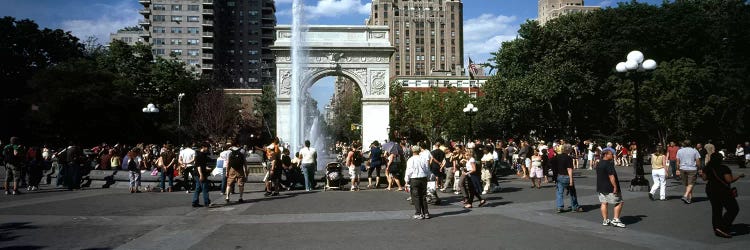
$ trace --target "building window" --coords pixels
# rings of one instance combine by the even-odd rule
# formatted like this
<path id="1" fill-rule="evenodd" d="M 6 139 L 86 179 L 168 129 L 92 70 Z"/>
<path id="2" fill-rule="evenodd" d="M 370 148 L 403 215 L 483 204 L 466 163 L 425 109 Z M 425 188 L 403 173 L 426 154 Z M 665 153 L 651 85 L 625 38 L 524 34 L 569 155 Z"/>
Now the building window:
<path id="1" fill-rule="evenodd" d="M 433 54 L 431 57 L 431 61 L 433 61 L 434 62 L 436 58 Z"/>
<path id="2" fill-rule="evenodd" d="M 188 53 L 189 56 L 198 56 L 199 54 L 199 50 L 197 49 L 189 49 L 187 53 Z"/>
<path id="3" fill-rule="evenodd" d="M 154 55 L 160 56 L 165 54 L 165 49 L 161 48 L 156 48 L 158 49 L 153 49 L 152 51 Z"/>
<path id="4" fill-rule="evenodd" d="M 199 22 L 199 17 L 197 16 L 188 16 L 188 22 Z"/>
<path id="5" fill-rule="evenodd" d="M 163 38 L 156 38 L 153 40 L 153 44 L 156 45 L 165 45 L 165 39 Z"/>
<path id="6" fill-rule="evenodd" d="M 154 15 L 153 20 L 155 22 L 164 22 L 166 19 L 167 18 L 163 15 Z"/>
<path id="7" fill-rule="evenodd" d="M 165 27 L 161 27 L 155 26 L 153 29 L 153 33 L 165 33 L 166 30 Z"/>
<path id="8" fill-rule="evenodd" d="M 166 6 L 163 4 L 154 4 L 153 6 L 153 10 L 157 10 L 164 11 L 166 10 Z"/>
<path id="9" fill-rule="evenodd" d="M 192 34 L 198 34 L 200 30 L 198 27 L 188 27 L 187 29 L 187 33 Z"/>
<path id="10" fill-rule="evenodd" d="M 451 37 L 455 37 L 455 32 L 451 32 Z"/>
<path id="11" fill-rule="evenodd" d="M 195 59 L 188 59 L 187 62 L 188 65 L 195 66 L 199 65 L 200 61 L 199 63 L 199 60 Z"/>
<path id="12" fill-rule="evenodd" d="M 248 11 L 248 14 L 251 16 L 255 16 L 259 14 L 259 12 L 257 11 Z"/>
<path id="13" fill-rule="evenodd" d="M 188 11 L 199 11 L 199 7 L 200 9 L 199 5 L 188 5 Z"/>
<path id="14" fill-rule="evenodd" d="M 170 55 L 177 56 L 181 56 L 182 54 L 182 49 L 173 49 L 170 51 Z"/>
<path id="15" fill-rule="evenodd" d="M 199 44 L 199 40 L 197 39 L 188 39 L 187 42 L 188 45 L 197 45 Z"/>
<path id="16" fill-rule="evenodd" d="M 180 27 L 171 27 L 171 33 L 182 33 L 182 28 Z"/>
<path id="17" fill-rule="evenodd" d="M 170 44 L 173 45 L 180 45 L 181 43 L 181 39 L 170 39 Z"/>
<path id="18" fill-rule="evenodd" d="M 248 54 L 253 55 L 259 54 L 258 53 L 258 51 L 256 50 L 250 50 L 249 49 Z"/>
<path id="19" fill-rule="evenodd" d="M 181 11 L 182 9 L 182 5 L 177 4 L 173 4 L 172 6 L 171 4 L 171 10 L 174 11 Z"/>
<path id="20" fill-rule="evenodd" d="M 171 16 L 171 19 L 169 19 L 173 22 L 181 22 L 182 20 L 182 16 Z"/>

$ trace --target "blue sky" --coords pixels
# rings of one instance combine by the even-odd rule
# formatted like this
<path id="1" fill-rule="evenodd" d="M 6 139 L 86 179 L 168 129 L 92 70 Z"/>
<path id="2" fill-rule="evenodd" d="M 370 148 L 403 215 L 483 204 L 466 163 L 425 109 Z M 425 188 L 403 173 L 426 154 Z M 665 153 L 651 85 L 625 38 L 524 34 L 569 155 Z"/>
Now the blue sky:
<path id="1" fill-rule="evenodd" d="M 10 16 L 33 19 L 42 27 L 59 28 L 70 31 L 81 39 L 91 36 L 97 37 L 100 42 L 107 42 L 109 34 L 123 27 L 136 25 L 139 18 L 138 9 L 143 8 L 136 0 L 2 0 L 3 7 L 0 11 L 0 16 Z M 518 29 L 522 23 L 537 16 L 537 0 L 464 0 L 464 51 L 476 62 L 483 62 L 490 57 L 489 53 L 497 51 L 501 42 L 515 38 Z M 364 20 L 369 15 L 370 1 L 366 0 L 305 0 L 307 24 L 364 24 Z M 333 78 L 329 77 L 318 82 L 310 92 L 322 107 L 333 93 Z M 291 0 L 276 0 L 278 24 L 291 24 Z M 584 4 L 594 6 L 615 6 L 618 1 L 608 0 L 588 0 Z M 660 4 L 662 0 L 641 0 L 648 3 Z"/>

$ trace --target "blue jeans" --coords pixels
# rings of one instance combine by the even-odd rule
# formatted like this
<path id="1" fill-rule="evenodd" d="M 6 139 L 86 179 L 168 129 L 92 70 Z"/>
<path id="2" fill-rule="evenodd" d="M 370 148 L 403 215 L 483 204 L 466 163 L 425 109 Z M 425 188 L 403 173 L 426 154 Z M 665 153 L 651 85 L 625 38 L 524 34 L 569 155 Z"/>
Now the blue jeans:
<path id="1" fill-rule="evenodd" d="M 195 191 L 193 195 L 192 203 L 194 204 L 198 204 L 200 194 L 203 193 L 203 200 L 205 205 L 208 206 L 210 203 L 209 194 L 208 196 L 209 186 L 209 180 L 202 182 L 199 180 L 201 179 L 196 176 L 195 181 Z"/>
<path id="2" fill-rule="evenodd" d="M 570 177 L 566 175 L 559 175 L 557 178 L 557 183 L 556 204 L 558 209 L 564 208 L 564 191 L 566 188 L 569 189 L 569 193 L 571 200 L 571 209 L 576 210 L 579 206 L 577 201 L 577 197 L 575 188 L 569 188 L 570 182 Z"/>
<path id="3" fill-rule="evenodd" d="M 165 180 L 168 180 L 169 189 L 173 187 L 173 178 L 174 180 L 173 174 L 173 170 L 166 169 L 168 170 L 160 172 L 160 179 L 159 177 L 160 183 L 159 181 L 161 190 L 166 190 L 165 185 Z"/>
<path id="4" fill-rule="evenodd" d="M 671 176 L 677 178 L 676 173 L 677 168 L 676 164 L 676 160 L 669 160 L 669 169 L 670 167 Z"/>
<path id="5" fill-rule="evenodd" d="M 227 180 L 226 172 L 222 178 L 221 187 L 221 194 L 225 194 L 226 190 Z"/>
<path id="6" fill-rule="evenodd" d="M 62 186 L 65 182 L 64 172 L 66 167 L 66 164 L 64 163 L 58 163 L 57 166 L 56 170 L 57 172 L 56 182 L 56 186 Z"/>
<path id="7" fill-rule="evenodd" d="M 313 164 L 302 164 L 302 170 L 305 180 L 305 188 L 306 190 L 310 190 L 313 188 L 314 182 L 315 165 Z"/>

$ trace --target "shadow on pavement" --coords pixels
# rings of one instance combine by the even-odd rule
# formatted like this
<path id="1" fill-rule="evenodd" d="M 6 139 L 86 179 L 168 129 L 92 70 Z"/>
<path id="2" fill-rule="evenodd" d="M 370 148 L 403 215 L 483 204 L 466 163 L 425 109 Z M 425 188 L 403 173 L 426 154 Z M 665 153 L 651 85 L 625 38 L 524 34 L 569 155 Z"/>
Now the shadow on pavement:
<path id="1" fill-rule="evenodd" d="M 444 212 L 439 214 L 431 214 L 432 217 L 435 218 L 439 217 L 455 215 L 462 214 L 470 212 L 471 211 L 467 209 L 463 209 L 461 210 Z"/>
<path id="2" fill-rule="evenodd" d="M 501 202 L 490 202 L 486 203 L 483 207 L 496 207 L 505 205 L 513 203 L 512 201 L 505 201 Z"/>
<path id="3" fill-rule="evenodd" d="M 517 192 L 523 190 L 523 188 L 513 187 L 505 187 L 499 192 L 502 193 L 506 193 Z"/>
<path id="4" fill-rule="evenodd" d="M 30 250 L 42 249 L 46 248 L 41 246 L 23 245 L 25 246 L 14 246 L 4 247 L 0 247 L 0 250 L 21 249 Z"/>
<path id="5" fill-rule="evenodd" d="M 643 215 L 636 215 L 634 216 L 622 216 L 620 219 L 624 224 L 629 225 L 638 223 L 639 222 L 643 220 L 641 219 L 649 216 Z"/>
<path id="6" fill-rule="evenodd" d="M 9 223 L 6 223 L 0 224 L 0 241 L 12 241 L 19 237 L 13 234 L 14 231 L 22 229 L 34 229 L 39 227 L 31 225 L 30 226 L 30 222 L 13 222 Z M 26 249 L 24 248 L 19 248 L 22 249 Z"/>
<path id="7" fill-rule="evenodd" d="M 734 232 L 734 236 L 737 236 L 750 234 L 750 225 L 742 223 L 738 224 L 734 224 L 733 227 L 735 234 Z"/>

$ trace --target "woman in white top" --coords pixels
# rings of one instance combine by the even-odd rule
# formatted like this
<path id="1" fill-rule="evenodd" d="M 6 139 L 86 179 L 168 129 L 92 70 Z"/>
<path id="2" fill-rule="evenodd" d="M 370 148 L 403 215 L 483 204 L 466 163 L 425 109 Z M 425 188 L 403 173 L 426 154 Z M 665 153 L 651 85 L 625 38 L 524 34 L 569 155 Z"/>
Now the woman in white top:
<path id="1" fill-rule="evenodd" d="M 411 197 L 415 207 L 415 211 L 414 219 L 429 219 L 430 217 L 427 206 L 426 196 L 428 176 L 431 172 L 427 163 L 419 154 L 420 146 L 412 146 L 413 156 L 407 160 L 407 166 L 405 174 L 405 181 L 410 190 Z"/>
<path id="2" fill-rule="evenodd" d="M 465 208 L 472 208 L 472 204 L 475 197 L 480 200 L 479 207 L 483 206 L 486 202 L 480 195 L 481 182 L 478 169 L 477 170 L 476 162 L 470 149 L 465 154 L 466 159 L 465 172 L 469 180 L 467 180 L 468 184 L 468 198 L 466 203 Z"/>
<path id="3" fill-rule="evenodd" d="M 534 150 L 533 153 L 532 157 L 530 159 L 531 162 L 530 175 L 532 186 L 531 188 L 535 188 L 540 189 L 541 187 L 541 179 L 544 175 L 543 176 L 542 163 L 542 158 L 539 152 L 540 151 Z"/>
<path id="4" fill-rule="evenodd" d="M 745 156 L 744 147 L 741 145 L 743 144 L 737 144 L 736 152 L 735 155 L 737 158 L 738 164 L 740 168 L 745 168 Z"/>

